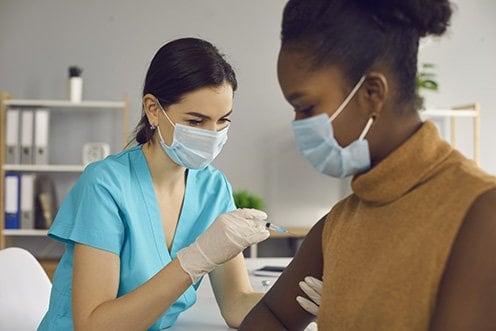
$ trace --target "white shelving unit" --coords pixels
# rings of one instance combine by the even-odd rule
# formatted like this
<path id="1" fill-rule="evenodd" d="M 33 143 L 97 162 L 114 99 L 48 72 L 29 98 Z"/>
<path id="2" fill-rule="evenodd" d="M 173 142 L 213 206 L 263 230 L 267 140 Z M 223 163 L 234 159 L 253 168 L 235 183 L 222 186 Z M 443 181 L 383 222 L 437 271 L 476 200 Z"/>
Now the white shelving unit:
<path id="1" fill-rule="evenodd" d="M 426 111 L 422 112 L 423 115 L 433 117 L 469 117 L 473 118 L 478 116 L 480 112 L 473 110 L 458 110 L 436 109 L 427 109 Z"/>
<path id="2" fill-rule="evenodd" d="M 40 100 L 18 99 L 5 100 L 4 104 L 7 107 L 39 107 L 56 108 L 60 108 L 60 110 L 68 110 L 76 108 L 81 108 L 91 110 L 101 111 L 103 109 L 116 109 L 114 110 L 122 109 L 127 107 L 127 101 L 83 101 L 79 103 L 74 103 L 67 100 Z"/>
<path id="3" fill-rule="evenodd" d="M 48 230 L 36 229 L 7 229 L 3 230 L 3 235 L 7 237 L 20 236 L 24 236 L 28 237 L 31 236 L 46 236 L 48 232 Z"/>
<path id="4" fill-rule="evenodd" d="M 5 140 L 6 122 L 6 112 L 12 108 L 19 109 L 20 111 L 41 108 L 47 109 L 58 116 L 68 117 L 78 113 L 79 118 L 86 118 L 84 114 L 93 114 L 115 112 L 122 112 L 122 127 L 117 131 L 122 131 L 122 146 L 117 146 L 120 148 L 124 146 L 128 138 L 128 102 L 126 97 L 119 101 L 83 101 L 79 103 L 74 103 L 67 100 L 46 100 L 14 99 L 7 93 L 2 93 L 0 103 L 0 213 L 0 249 L 8 246 L 7 243 L 17 237 L 46 237 L 48 230 L 44 229 L 4 229 L 5 225 L 5 201 L 4 180 L 6 172 L 45 174 L 51 176 L 66 176 L 72 183 L 77 177 L 84 170 L 85 166 L 81 164 L 59 164 L 61 163 L 40 165 L 34 164 L 5 164 L 5 158 L 6 144 Z M 67 148 L 72 148 L 71 143 L 72 134 L 68 132 L 67 136 L 57 138 L 60 139 L 67 139 Z M 59 196 L 61 202 L 64 196 Z M 84 127 L 80 127 L 79 130 L 84 130 Z"/>
<path id="5" fill-rule="evenodd" d="M 421 116 L 424 118 L 444 118 L 450 122 L 450 143 L 454 146 L 456 146 L 457 138 L 457 118 L 471 118 L 473 123 L 473 158 L 476 163 L 480 165 L 480 105 L 477 103 L 472 103 L 453 107 L 450 109 L 427 109 L 420 112 Z"/>
<path id="6" fill-rule="evenodd" d="M 55 173 L 55 172 L 59 173 L 63 172 L 72 173 L 78 173 L 83 171 L 85 167 L 84 165 L 22 165 L 6 164 L 2 167 L 5 171 L 28 172 L 51 172 Z"/>

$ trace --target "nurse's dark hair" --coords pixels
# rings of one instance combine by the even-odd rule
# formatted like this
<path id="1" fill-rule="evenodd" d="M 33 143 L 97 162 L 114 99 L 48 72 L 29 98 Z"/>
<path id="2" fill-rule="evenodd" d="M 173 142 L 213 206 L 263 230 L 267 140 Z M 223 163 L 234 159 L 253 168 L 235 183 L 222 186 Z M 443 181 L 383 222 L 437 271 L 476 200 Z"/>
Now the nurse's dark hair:
<path id="1" fill-rule="evenodd" d="M 350 86 L 356 84 L 360 77 L 376 63 L 387 67 L 393 76 L 397 103 L 411 106 L 406 108 L 417 109 L 416 84 L 417 61 L 419 38 L 429 35 L 441 35 L 447 30 L 452 12 L 452 6 L 448 0 L 290 0 L 285 6 L 282 25 L 282 50 L 293 50 L 299 52 L 310 60 L 311 68 L 316 69 L 328 65 L 337 65 L 347 79 Z"/>
<path id="2" fill-rule="evenodd" d="M 205 40 L 194 38 L 182 38 L 170 42 L 162 46 L 153 57 L 147 72 L 142 95 L 151 94 L 157 98 L 164 109 L 173 104 L 178 103 L 185 94 L 204 87 L 217 87 L 227 82 L 232 86 L 233 90 L 237 90 L 237 82 L 234 70 L 215 46 Z M 147 143 L 152 137 L 155 131 L 151 129 L 146 115 L 143 110 L 141 118 L 136 128 L 134 140 L 139 144 Z"/>

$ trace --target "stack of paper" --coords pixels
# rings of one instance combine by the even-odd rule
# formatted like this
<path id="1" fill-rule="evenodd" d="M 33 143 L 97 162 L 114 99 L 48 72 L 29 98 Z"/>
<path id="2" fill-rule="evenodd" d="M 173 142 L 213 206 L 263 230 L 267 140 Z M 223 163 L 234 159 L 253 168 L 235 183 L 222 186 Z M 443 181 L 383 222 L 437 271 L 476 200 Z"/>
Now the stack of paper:
<path id="1" fill-rule="evenodd" d="M 277 266 L 264 266 L 264 267 L 257 269 L 253 270 L 252 274 L 256 276 L 271 277 L 279 277 L 283 271 L 284 271 L 285 267 Z"/>

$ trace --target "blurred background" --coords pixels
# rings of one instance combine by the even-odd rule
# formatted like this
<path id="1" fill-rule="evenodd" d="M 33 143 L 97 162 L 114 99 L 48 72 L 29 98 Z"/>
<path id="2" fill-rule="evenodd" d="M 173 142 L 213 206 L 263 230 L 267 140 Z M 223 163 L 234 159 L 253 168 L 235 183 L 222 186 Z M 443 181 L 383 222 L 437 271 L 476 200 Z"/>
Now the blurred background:
<path id="1" fill-rule="evenodd" d="M 272 223 L 291 227 L 310 227 L 340 199 L 350 192 L 348 180 L 336 180 L 317 173 L 297 153 L 291 128 L 292 110 L 283 98 L 277 82 L 276 67 L 282 11 L 286 0 L 218 0 L 214 1 L 194 0 L 167 1 L 93 0 L 0 0 L 0 91 L 6 91 L 18 99 L 66 99 L 67 67 L 74 64 L 83 68 L 82 76 L 84 80 L 83 100 L 119 100 L 128 94 L 130 115 L 129 130 L 133 130 L 141 114 L 141 96 L 144 77 L 150 60 L 159 47 L 172 39 L 190 36 L 204 38 L 217 46 L 235 68 L 240 86 L 235 97 L 229 141 L 214 165 L 225 173 L 235 190 L 246 190 L 262 198 Z M 451 29 L 443 38 L 422 41 L 418 63 L 433 63 L 439 91 L 423 93 L 426 108 L 444 108 L 478 101 L 481 106 L 481 167 L 491 174 L 496 174 L 495 132 L 496 124 L 496 19 L 496 2 L 491 0 L 456 0 Z M 458 136 L 459 148 L 469 156 L 472 152 L 472 125 L 460 121 Z M 65 132 L 72 139 L 82 139 L 85 127 Z M 63 136 L 51 149 L 62 150 L 67 147 Z"/>

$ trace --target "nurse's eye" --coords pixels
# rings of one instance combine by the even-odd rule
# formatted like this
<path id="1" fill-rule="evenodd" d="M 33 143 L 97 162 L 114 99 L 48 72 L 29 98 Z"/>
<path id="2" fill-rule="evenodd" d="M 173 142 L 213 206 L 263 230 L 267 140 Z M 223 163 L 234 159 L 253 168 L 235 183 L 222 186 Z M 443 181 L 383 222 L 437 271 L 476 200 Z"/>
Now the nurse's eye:
<path id="1" fill-rule="evenodd" d="M 189 120 L 187 121 L 190 126 L 199 126 L 204 122 L 201 120 Z"/>
<path id="2" fill-rule="evenodd" d="M 223 118 L 219 120 L 219 123 L 222 124 L 230 123 L 232 121 L 228 118 Z"/>

